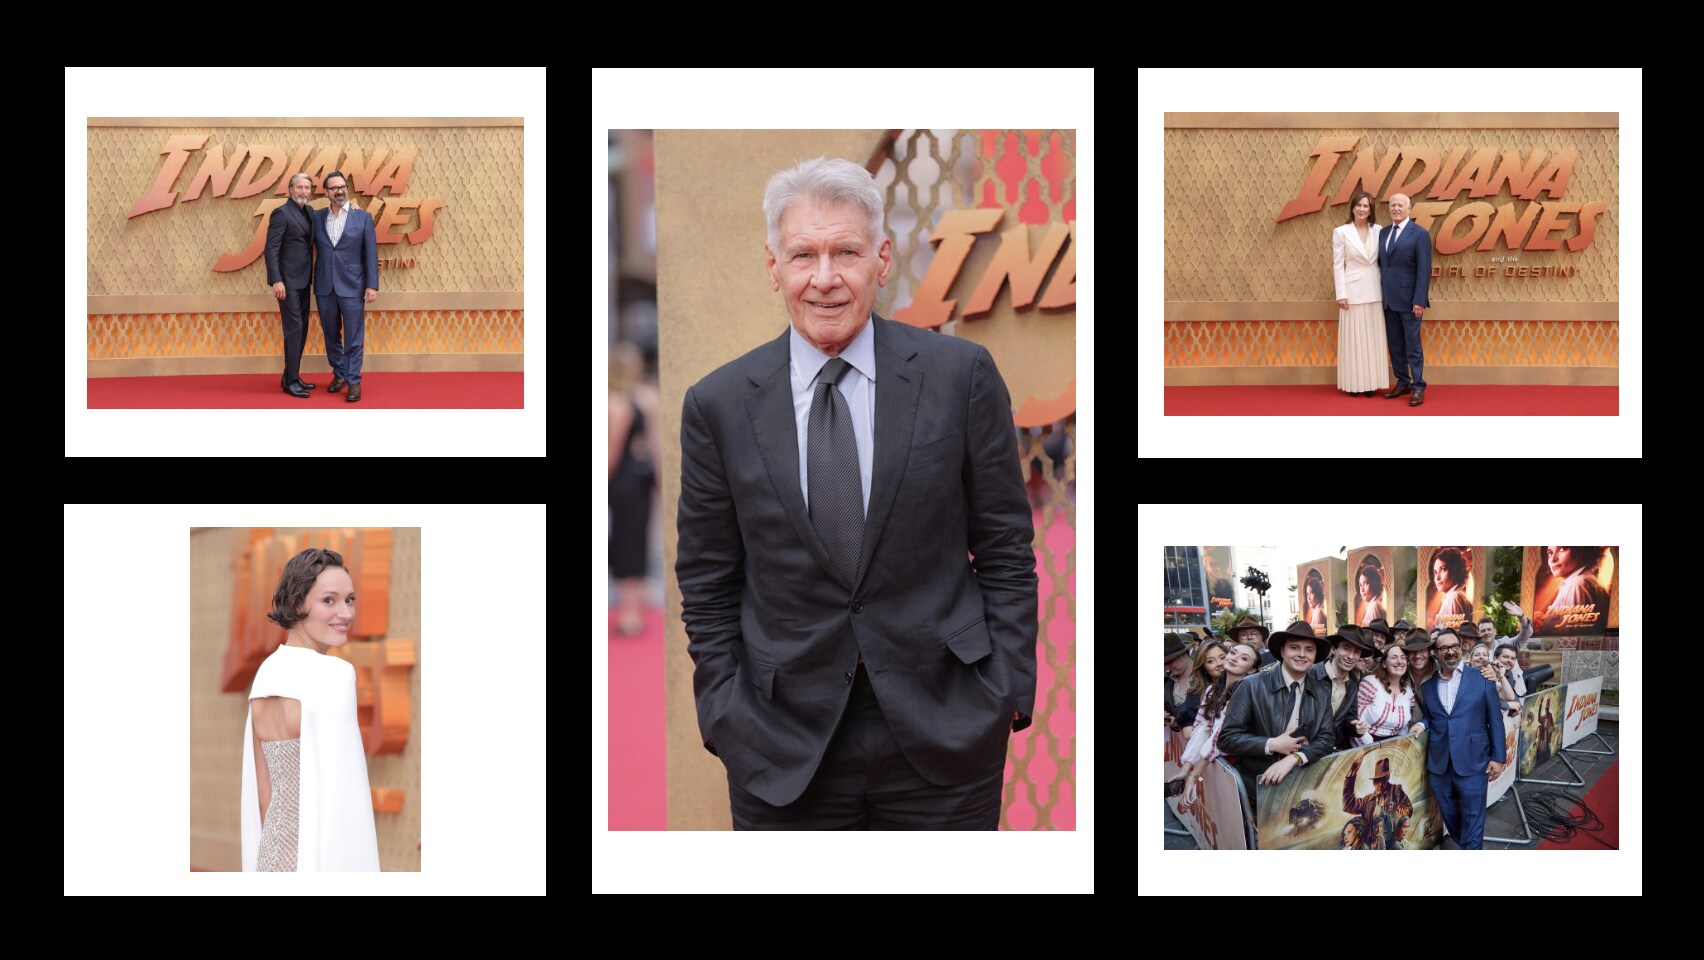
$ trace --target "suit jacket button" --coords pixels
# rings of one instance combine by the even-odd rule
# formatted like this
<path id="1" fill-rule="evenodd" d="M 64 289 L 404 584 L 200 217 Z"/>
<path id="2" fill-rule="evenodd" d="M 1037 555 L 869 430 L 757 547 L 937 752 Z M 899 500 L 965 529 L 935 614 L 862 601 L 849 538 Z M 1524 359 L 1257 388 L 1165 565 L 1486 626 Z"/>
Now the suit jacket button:
<path id="1" fill-rule="evenodd" d="M 854 679 L 854 673 L 848 672 L 844 674 L 845 683 L 851 684 Z"/>
<path id="2" fill-rule="evenodd" d="M 853 613 L 856 614 L 861 613 L 863 606 L 860 600 L 854 600 L 851 607 Z"/>

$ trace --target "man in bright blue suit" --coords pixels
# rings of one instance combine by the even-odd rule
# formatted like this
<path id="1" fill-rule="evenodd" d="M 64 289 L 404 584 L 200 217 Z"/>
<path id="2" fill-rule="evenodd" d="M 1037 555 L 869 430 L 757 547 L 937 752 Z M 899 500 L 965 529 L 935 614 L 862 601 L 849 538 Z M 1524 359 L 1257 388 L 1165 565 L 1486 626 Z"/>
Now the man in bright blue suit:
<path id="1" fill-rule="evenodd" d="M 1388 200 L 1391 225 L 1380 233 L 1379 255 L 1388 350 L 1397 385 L 1384 397 L 1394 398 L 1411 393 L 1410 406 L 1421 406 L 1426 385 L 1423 376 L 1423 355 L 1421 341 L 1421 320 L 1425 309 L 1429 307 L 1428 292 L 1431 267 L 1432 245 L 1428 231 L 1409 219 L 1410 200 L 1406 195 L 1397 193 Z"/>
<path id="2" fill-rule="evenodd" d="M 331 205 L 314 213 L 317 258 L 314 289 L 318 302 L 328 361 L 335 375 L 327 391 L 334 394 L 348 385 L 347 403 L 360 401 L 364 342 L 364 307 L 375 300 L 379 284 L 375 226 L 372 217 L 349 203 L 347 178 L 336 170 L 325 177 L 323 184 Z"/>
<path id="3" fill-rule="evenodd" d="M 1436 636 L 1437 672 L 1420 687 L 1427 715 L 1424 724 L 1429 730 L 1427 764 L 1431 788 L 1449 832 L 1462 849 L 1481 849 L 1486 807 L 1488 781 L 1501 773 L 1507 761 L 1504 731 L 1496 686 L 1475 669 L 1461 665 L 1461 639 L 1455 631 L 1446 628 Z"/>

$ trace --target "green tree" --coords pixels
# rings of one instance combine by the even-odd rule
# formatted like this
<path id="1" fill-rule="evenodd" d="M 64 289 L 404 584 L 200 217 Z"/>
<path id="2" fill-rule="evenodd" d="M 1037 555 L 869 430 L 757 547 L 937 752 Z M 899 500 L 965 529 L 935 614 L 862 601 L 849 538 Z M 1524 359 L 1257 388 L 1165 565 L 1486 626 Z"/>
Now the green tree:
<path id="1" fill-rule="evenodd" d="M 1496 626 L 1498 636 L 1513 636 L 1519 631 L 1519 619 L 1503 608 L 1504 601 L 1513 601 L 1519 606 L 1524 546 L 1499 546 L 1492 549 L 1491 581 L 1481 618 L 1490 617 Z M 1532 611 L 1525 611 L 1529 617 Z"/>
<path id="2" fill-rule="evenodd" d="M 1259 621 L 1260 617 L 1258 612 L 1239 608 L 1231 608 L 1214 615 L 1211 620 L 1211 627 L 1216 635 L 1224 635 L 1234 623 L 1246 616 Z"/>

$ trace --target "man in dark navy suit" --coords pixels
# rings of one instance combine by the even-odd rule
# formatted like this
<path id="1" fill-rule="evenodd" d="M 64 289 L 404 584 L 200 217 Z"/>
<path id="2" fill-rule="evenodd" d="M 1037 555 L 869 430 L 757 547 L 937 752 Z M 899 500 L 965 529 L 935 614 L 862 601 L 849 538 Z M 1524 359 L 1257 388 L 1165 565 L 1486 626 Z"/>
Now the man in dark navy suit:
<path id="1" fill-rule="evenodd" d="M 299 375 L 300 360 L 305 345 L 312 284 L 312 212 L 306 204 L 313 192 L 313 180 L 304 172 L 290 178 L 288 200 L 272 211 L 268 225 L 265 253 L 267 280 L 280 306 L 284 347 L 284 370 L 280 380 L 283 391 L 296 398 L 307 398 L 316 384 L 302 382 Z"/>
<path id="2" fill-rule="evenodd" d="M 1379 255 L 1389 356 L 1397 383 L 1386 399 L 1412 393 L 1410 406 L 1421 406 L 1426 385 L 1423 375 L 1423 355 L 1421 341 L 1421 322 L 1424 311 L 1429 307 L 1428 293 L 1432 248 L 1430 237 L 1425 229 L 1409 219 L 1410 202 L 1408 196 L 1398 193 L 1388 200 L 1392 224 L 1381 232 Z"/>

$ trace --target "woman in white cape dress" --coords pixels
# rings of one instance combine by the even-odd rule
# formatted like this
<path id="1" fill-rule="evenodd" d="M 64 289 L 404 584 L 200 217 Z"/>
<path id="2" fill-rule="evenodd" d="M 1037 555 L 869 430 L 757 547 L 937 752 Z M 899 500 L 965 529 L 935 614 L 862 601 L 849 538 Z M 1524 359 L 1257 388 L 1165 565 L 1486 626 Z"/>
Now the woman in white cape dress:
<path id="1" fill-rule="evenodd" d="M 288 870 L 292 860 L 296 871 L 376 871 L 380 869 L 366 759 L 358 723 L 354 666 L 324 652 L 344 644 L 354 615 L 353 583 L 337 552 L 314 549 L 301 552 L 286 565 L 269 618 L 289 628 L 289 640 L 262 663 L 252 684 L 244 733 L 241 830 L 243 871 Z M 256 764 L 255 707 L 258 698 L 285 698 L 301 704 L 296 750 L 288 750 L 289 740 L 271 741 L 267 748 L 269 811 L 263 826 Z M 294 833 L 295 856 L 280 848 Z M 296 800 L 294 831 L 288 821 L 291 797 Z M 263 834 L 269 831 L 268 856 L 262 856 Z"/>

